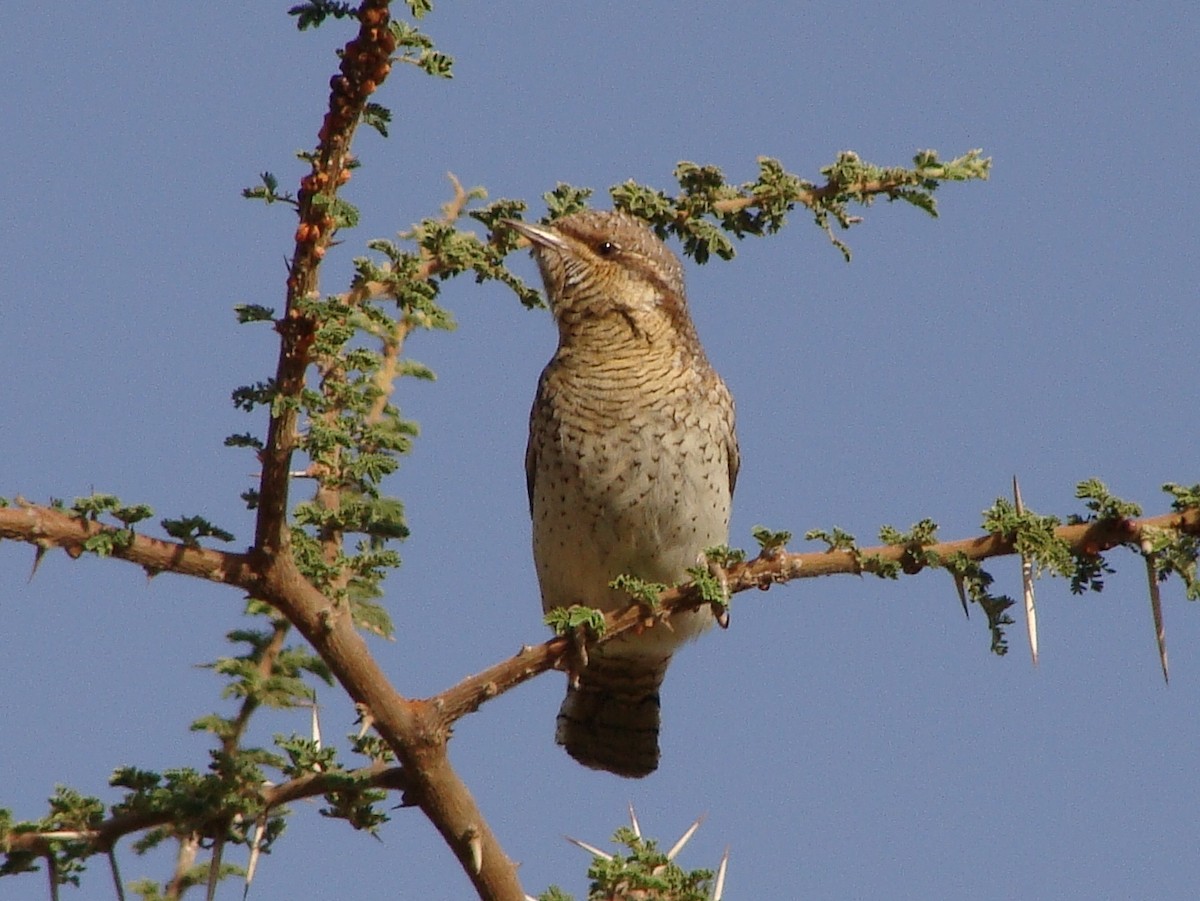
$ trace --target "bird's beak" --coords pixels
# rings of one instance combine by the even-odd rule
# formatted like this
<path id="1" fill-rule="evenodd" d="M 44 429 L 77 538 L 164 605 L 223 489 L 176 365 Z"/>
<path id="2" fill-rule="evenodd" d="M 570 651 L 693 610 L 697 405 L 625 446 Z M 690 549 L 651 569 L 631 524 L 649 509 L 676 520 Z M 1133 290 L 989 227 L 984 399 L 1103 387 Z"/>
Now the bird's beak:
<path id="1" fill-rule="evenodd" d="M 502 222 L 509 228 L 517 232 L 530 241 L 536 247 L 546 247 L 561 250 L 568 250 L 568 244 L 557 232 L 550 227 L 528 223 L 516 220 L 507 219 Z"/>

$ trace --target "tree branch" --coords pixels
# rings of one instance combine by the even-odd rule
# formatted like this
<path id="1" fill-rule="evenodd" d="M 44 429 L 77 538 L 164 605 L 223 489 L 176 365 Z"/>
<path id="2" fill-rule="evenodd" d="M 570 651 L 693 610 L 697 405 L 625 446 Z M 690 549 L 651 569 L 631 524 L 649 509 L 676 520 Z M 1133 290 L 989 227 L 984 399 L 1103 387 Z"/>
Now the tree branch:
<path id="1" fill-rule="evenodd" d="M 910 547 L 886 545 L 853 552 L 844 550 L 803 553 L 766 550 L 753 559 L 729 567 L 724 576 L 730 594 L 756 588 L 763 590 L 798 579 L 840 574 L 863 575 L 862 560 L 874 557 L 901 565 L 907 574 L 914 574 L 925 566 L 913 560 Z M 568 639 L 557 637 L 539 645 L 523 647 L 515 656 L 466 679 L 426 701 L 440 712 L 446 727 L 491 699 L 545 671 L 559 666 L 569 647 Z M 1058 527 L 1053 533 L 1080 554 L 1092 556 L 1122 544 L 1138 544 L 1147 530 L 1172 530 L 1200 536 L 1200 509 L 1190 508 L 1183 511 L 1140 519 L 1111 519 Z M 677 611 L 695 609 L 707 603 L 694 583 L 687 583 L 662 593 L 655 612 L 638 603 L 604 616 L 605 629 L 595 642 L 600 645 L 634 629 L 663 628 L 658 623 Z M 974 561 L 1016 554 L 1013 540 L 994 534 L 922 546 L 922 550 L 947 558 L 959 553 Z"/>
<path id="2" fill-rule="evenodd" d="M 317 321 L 302 309 L 303 301 L 319 297 L 319 265 L 339 226 L 334 204 L 339 187 L 350 179 L 351 142 L 369 98 L 388 76 L 396 43 L 389 29 L 389 0 L 364 0 L 356 14 L 360 22 L 359 34 L 343 48 L 340 73 L 331 79 L 328 111 L 318 134 L 318 149 L 311 155 L 311 172 L 302 179 L 297 204 L 300 222 L 295 233 L 295 247 L 289 269 L 285 315 L 275 324 L 282 338 L 274 386 L 275 396 L 262 463 L 255 547 L 272 554 L 288 546 L 287 520 L 290 462 L 297 441 L 298 406 L 295 402 L 303 389 Z"/>
<path id="3" fill-rule="evenodd" d="M 91 829 L 47 832 L 10 833 L 6 838 L 3 849 L 4 853 L 27 853 L 46 857 L 53 853 L 55 842 L 68 841 L 82 843 L 95 853 L 106 852 L 125 836 L 175 822 L 177 811 L 169 809 L 136 811 L 115 814 Z M 375 764 L 347 772 L 314 773 L 296 778 L 276 786 L 264 786 L 259 797 L 263 811 L 302 799 L 319 796 L 345 789 L 346 778 L 358 779 L 360 786 L 404 791 L 409 783 L 402 767 L 383 763 Z M 226 815 L 219 813 L 212 818 L 219 823 Z"/>
<path id="4" fill-rule="evenodd" d="M 228 552 L 134 534 L 125 545 L 112 547 L 111 556 L 139 565 L 151 576 L 165 571 L 241 587 L 252 590 L 257 581 L 257 574 L 250 554 Z M 30 504 L 18 499 L 16 506 L 0 507 L 0 538 L 22 541 L 37 546 L 39 553 L 53 547 L 63 548 L 74 559 L 83 554 L 87 540 L 104 532 L 115 534 L 123 530 L 54 508 Z"/>

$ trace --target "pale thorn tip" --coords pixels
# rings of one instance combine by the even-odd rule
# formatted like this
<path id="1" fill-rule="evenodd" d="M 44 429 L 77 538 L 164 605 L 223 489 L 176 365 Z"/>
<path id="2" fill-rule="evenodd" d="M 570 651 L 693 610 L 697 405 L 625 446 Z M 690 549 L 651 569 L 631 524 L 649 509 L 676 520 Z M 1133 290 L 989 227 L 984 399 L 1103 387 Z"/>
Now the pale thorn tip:
<path id="1" fill-rule="evenodd" d="M 256 821 L 251 847 L 244 880 L 244 890 L 243 897 L 245 897 L 253 880 L 261 854 L 261 841 L 266 825 L 266 816 L 264 812 Z"/>
<path id="2" fill-rule="evenodd" d="M 642 836 L 639 823 L 634 806 L 631 801 L 628 806 L 630 818 L 631 828 L 636 837 L 641 838 Z"/>
<path id="3" fill-rule="evenodd" d="M 684 833 L 666 854 L 667 859 L 673 861 L 675 857 L 683 848 L 699 828 L 707 814 L 701 814 Z"/>
<path id="4" fill-rule="evenodd" d="M 471 864 L 473 872 L 477 874 L 481 873 L 483 862 L 483 849 L 482 840 L 477 827 L 471 826 L 466 831 L 465 837 L 467 841 Z"/>
<path id="5" fill-rule="evenodd" d="M 613 859 L 612 855 L 584 841 L 568 836 L 564 836 L 564 839 L 596 857 L 609 861 Z"/>
<path id="6" fill-rule="evenodd" d="M 314 690 L 311 705 L 311 732 L 312 740 L 318 750 L 322 745 L 322 739 L 319 718 L 319 710 L 316 698 L 316 693 Z"/>
<path id="7" fill-rule="evenodd" d="M 1146 566 L 1149 591 L 1159 659 L 1165 683 L 1169 685 L 1169 677 L 1167 651 L 1165 640 L 1165 628 L 1162 610 L 1161 596 L 1156 563 L 1153 554 L 1145 553 L 1144 558 Z"/>
<path id="8" fill-rule="evenodd" d="M 722 856 L 715 878 L 712 897 L 712 901 L 721 901 L 723 893 L 724 884 L 726 876 L 730 851 L 727 845 Z"/>
<path id="9" fill-rule="evenodd" d="M 1023 594 L 1026 617 L 1028 639 L 1030 647 L 1032 662 L 1036 667 L 1038 663 L 1038 640 L 1036 610 L 1034 591 L 1032 562 L 1027 555 L 1021 554 L 1021 565 Z M 1014 506 L 1016 513 L 1021 516 L 1025 511 L 1017 477 L 1013 475 Z"/>

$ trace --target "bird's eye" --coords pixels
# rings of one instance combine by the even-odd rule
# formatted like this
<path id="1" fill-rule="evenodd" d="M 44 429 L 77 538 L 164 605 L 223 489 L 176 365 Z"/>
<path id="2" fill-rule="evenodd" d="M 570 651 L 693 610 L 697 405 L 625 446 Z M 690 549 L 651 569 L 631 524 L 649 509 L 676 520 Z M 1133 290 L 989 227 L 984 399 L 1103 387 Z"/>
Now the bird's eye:
<path id="1" fill-rule="evenodd" d="M 611 241 L 603 241 L 597 246 L 597 251 L 601 257 L 610 257 L 616 254 L 619 250 L 619 246 Z"/>

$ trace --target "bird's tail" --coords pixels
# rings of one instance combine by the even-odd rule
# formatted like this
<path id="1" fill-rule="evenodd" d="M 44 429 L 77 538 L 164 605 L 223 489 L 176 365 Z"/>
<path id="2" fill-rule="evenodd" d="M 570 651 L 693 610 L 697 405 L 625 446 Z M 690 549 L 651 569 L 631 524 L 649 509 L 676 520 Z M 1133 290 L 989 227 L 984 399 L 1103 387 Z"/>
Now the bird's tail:
<path id="1" fill-rule="evenodd" d="M 671 657 L 617 656 L 603 655 L 594 651 L 588 664 L 579 674 L 579 687 L 570 687 L 557 717 L 556 739 L 574 759 L 586 766 L 633 778 L 643 777 L 657 769 L 659 757 L 658 735 L 660 726 L 659 689 Z"/>

